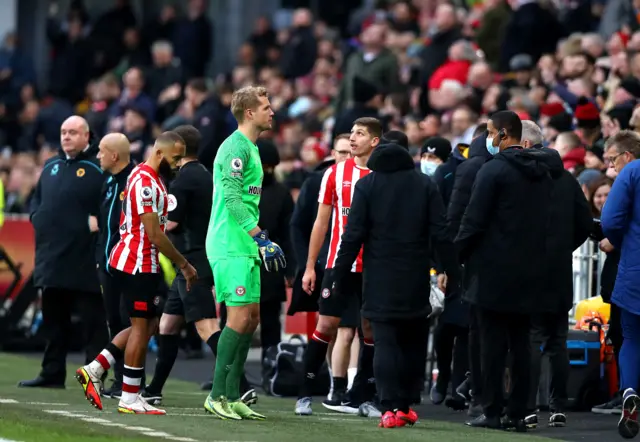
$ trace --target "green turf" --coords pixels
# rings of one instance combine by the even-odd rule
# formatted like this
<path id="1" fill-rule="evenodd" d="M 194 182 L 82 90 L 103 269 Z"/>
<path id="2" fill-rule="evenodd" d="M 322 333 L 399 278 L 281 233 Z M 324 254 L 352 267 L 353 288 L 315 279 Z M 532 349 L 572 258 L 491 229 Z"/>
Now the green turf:
<path id="1" fill-rule="evenodd" d="M 172 439 L 142 435 L 144 429 L 132 430 L 82 421 L 87 418 L 103 419 L 113 424 L 147 428 L 155 432 L 166 433 L 176 438 L 190 438 L 201 442 L 218 440 L 295 442 L 330 441 L 344 441 L 351 437 L 369 441 L 413 441 L 486 442 L 548 441 L 552 439 L 502 432 L 470 429 L 458 423 L 431 421 L 424 415 L 416 426 L 397 429 L 378 429 L 377 420 L 338 414 L 325 413 L 320 404 L 316 404 L 314 416 L 302 417 L 293 415 L 294 400 L 261 396 L 255 410 L 268 416 L 265 422 L 240 422 L 220 421 L 205 413 L 202 406 L 206 395 L 195 384 L 171 380 L 164 391 L 166 416 L 118 415 L 116 400 L 104 399 L 104 411 L 93 409 L 84 398 L 81 388 L 71 376 L 76 367 L 68 366 L 67 390 L 33 389 L 16 388 L 16 383 L 37 373 L 40 365 L 36 359 L 0 353 L 0 433 L 0 437 L 26 442 L 99 441 L 160 441 Z M 59 410 L 74 413 L 76 417 L 48 414 L 43 410 Z M 18 403 L 2 403 L 8 399 Z"/>

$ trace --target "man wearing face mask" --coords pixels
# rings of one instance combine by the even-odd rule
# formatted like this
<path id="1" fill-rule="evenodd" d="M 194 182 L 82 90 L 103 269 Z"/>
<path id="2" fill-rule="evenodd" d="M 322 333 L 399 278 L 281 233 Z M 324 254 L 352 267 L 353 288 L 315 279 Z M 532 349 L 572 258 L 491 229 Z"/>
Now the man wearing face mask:
<path id="1" fill-rule="evenodd" d="M 455 241 L 461 261 L 465 264 L 466 291 L 463 296 L 473 307 L 477 316 L 480 334 L 482 375 L 482 403 L 484 414 L 468 422 L 468 426 L 488 428 L 514 428 L 518 431 L 527 431 L 524 420 L 529 390 L 530 351 L 529 346 L 530 315 L 540 311 L 536 299 L 545 288 L 546 268 L 540 265 L 547 255 L 547 229 L 553 193 L 553 181 L 548 163 L 549 152 L 537 149 L 523 149 L 520 145 L 522 134 L 522 121 L 513 111 L 502 111 L 493 114 L 487 124 L 486 150 L 494 156 L 479 171 Z M 512 382 L 505 421 L 500 420 L 504 402 L 503 389 L 504 370 L 508 351 L 512 357 Z"/>
<path id="2" fill-rule="evenodd" d="M 460 228 L 461 221 L 470 198 L 473 185 L 479 171 L 485 163 L 493 158 L 486 148 L 486 124 L 478 125 L 468 152 L 468 158 L 457 167 L 454 174 L 451 194 L 447 210 L 447 224 L 450 237 L 455 238 Z M 470 376 L 464 390 L 471 390 L 472 394 L 468 412 L 468 417 L 476 417 L 482 414 L 480 403 L 482 388 L 482 377 L 480 361 L 480 336 L 476 316 L 473 311 L 463 299 L 459 296 L 459 303 L 451 299 L 447 301 L 450 305 L 456 305 L 455 309 L 447 306 L 444 313 L 445 316 L 455 318 L 455 324 L 469 326 L 469 364 Z"/>

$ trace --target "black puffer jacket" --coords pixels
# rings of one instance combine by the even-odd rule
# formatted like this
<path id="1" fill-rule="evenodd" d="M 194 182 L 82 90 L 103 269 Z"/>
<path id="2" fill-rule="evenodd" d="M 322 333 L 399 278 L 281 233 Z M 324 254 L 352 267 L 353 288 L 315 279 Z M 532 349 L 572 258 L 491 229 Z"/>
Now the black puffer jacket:
<path id="1" fill-rule="evenodd" d="M 456 237 L 460 228 L 460 224 L 471 195 L 471 191 L 477 174 L 481 167 L 492 158 L 486 148 L 486 134 L 476 138 L 470 145 L 468 159 L 457 166 L 455 173 L 455 177 L 447 211 L 447 219 L 448 231 L 452 240 Z"/>
<path id="2" fill-rule="evenodd" d="M 382 320 L 427 317 L 431 310 L 429 300 L 431 249 L 432 244 L 452 284 L 456 284 L 458 268 L 453 251 L 453 245 L 447 235 L 442 199 L 434 182 L 427 176 L 417 171 L 407 150 L 396 144 L 378 146 L 367 163 L 372 172 L 356 182 L 348 223 L 343 234 L 334 270 L 338 297 L 344 280 L 351 272 L 352 264 L 363 246 L 363 299 L 362 316 L 371 320 Z"/>
<path id="3" fill-rule="evenodd" d="M 549 162 L 550 153 L 536 149 L 525 149 L 513 146 L 496 155 L 478 172 L 469 203 L 465 212 L 455 241 L 460 253 L 461 261 L 465 263 L 465 278 L 468 282 L 464 296 L 467 301 L 481 308 L 503 312 L 534 313 L 547 310 L 539 300 L 540 295 L 547 289 L 547 268 L 545 261 L 549 256 L 549 236 L 548 227 L 553 216 L 553 202 L 556 189 Z"/>

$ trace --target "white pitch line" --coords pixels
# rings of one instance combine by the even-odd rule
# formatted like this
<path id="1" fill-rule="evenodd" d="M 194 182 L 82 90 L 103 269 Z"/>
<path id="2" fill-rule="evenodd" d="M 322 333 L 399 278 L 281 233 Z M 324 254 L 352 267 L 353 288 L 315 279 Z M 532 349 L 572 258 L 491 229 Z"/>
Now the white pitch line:
<path id="1" fill-rule="evenodd" d="M 156 437 L 162 437 L 166 438 L 171 437 L 173 436 L 168 433 L 162 432 L 150 431 L 152 432 L 143 432 L 142 434 L 147 436 Z"/>
<path id="2" fill-rule="evenodd" d="M 131 431 L 148 432 L 154 432 L 155 430 L 151 428 L 146 427 L 132 426 L 128 426 L 124 427 L 124 428 Z"/>
<path id="3" fill-rule="evenodd" d="M 185 442 L 197 442 L 195 439 L 187 437 L 181 437 L 172 436 L 168 437 L 164 437 L 170 440 Z"/>
<path id="4" fill-rule="evenodd" d="M 110 424 L 111 422 L 105 419 L 99 418 L 82 418 L 81 420 L 86 422 L 93 423 L 106 424 Z"/>
<path id="5" fill-rule="evenodd" d="M 13 399 L 6 399 L 0 398 L 0 404 L 14 404 L 18 403 L 18 401 Z"/>
<path id="6" fill-rule="evenodd" d="M 60 403 L 42 402 L 25 402 L 26 404 L 31 405 L 53 406 L 68 406 L 71 404 L 65 403 Z"/>

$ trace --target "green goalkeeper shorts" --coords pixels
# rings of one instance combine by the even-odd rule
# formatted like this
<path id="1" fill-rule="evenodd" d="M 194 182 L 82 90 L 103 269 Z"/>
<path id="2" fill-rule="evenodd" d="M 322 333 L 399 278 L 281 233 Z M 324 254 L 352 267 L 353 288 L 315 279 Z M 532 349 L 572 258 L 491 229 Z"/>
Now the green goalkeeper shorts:
<path id="1" fill-rule="evenodd" d="M 261 261 L 259 258 L 237 257 L 231 257 L 224 259 L 209 260 L 211 266 L 215 285 L 216 299 L 218 303 L 224 302 L 228 306 L 242 306 L 256 303 L 260 303 L 260 271 Z"/>

